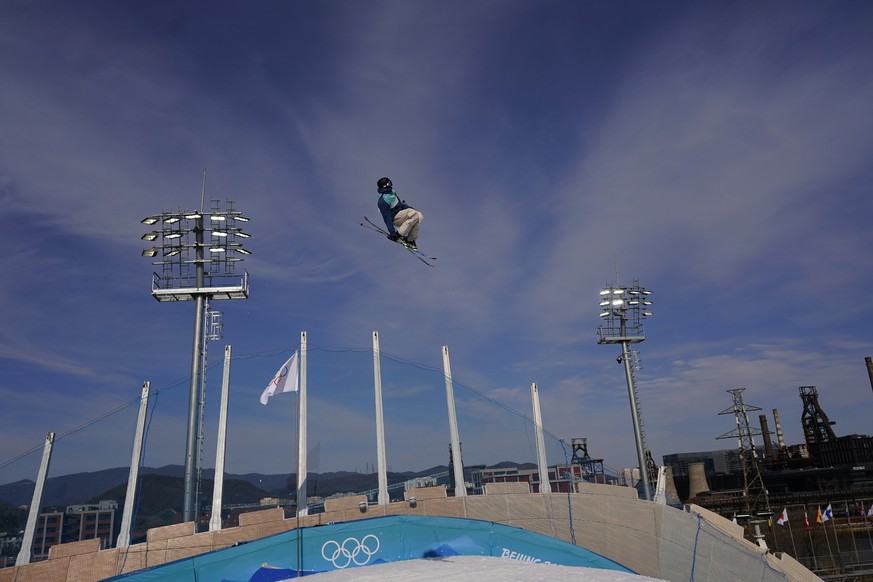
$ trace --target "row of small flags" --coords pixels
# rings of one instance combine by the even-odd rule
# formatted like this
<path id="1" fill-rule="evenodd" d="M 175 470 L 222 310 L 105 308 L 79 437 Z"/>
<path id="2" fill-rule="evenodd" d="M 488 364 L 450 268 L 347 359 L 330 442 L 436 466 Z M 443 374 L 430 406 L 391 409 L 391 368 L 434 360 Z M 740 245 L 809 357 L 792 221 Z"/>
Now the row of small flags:
<path id="1" fill-rule="evenodd" d="M 827 521 L 833 518 L 833 513 L 831 505 L 829 503 L 823 513 L 819 505 L 816 513 L 815 522 L 823 525 Z M 775 523 L 782 526 L 789 522 L 787 508 L 783 508 L 783 511 Z M 860 512 L 861 518 L 869 517 L 873 518 L 873 503 L 865 513 L 863 506 L 861 507 Z M 811 530 L 808 514 L 808 510 L 804 507 L 804 519 L 806 528 Z M 846 504 L 845 517 L 850 520 L 850 513 Z M 772 518 L 769 518 L 769 524 L 772 528 Z"/>

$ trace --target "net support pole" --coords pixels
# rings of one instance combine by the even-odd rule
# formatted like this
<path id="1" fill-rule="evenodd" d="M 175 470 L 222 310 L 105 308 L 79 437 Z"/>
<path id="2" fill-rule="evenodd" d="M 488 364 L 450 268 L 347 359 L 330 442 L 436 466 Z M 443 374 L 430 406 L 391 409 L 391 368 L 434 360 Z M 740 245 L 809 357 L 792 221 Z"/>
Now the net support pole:
<path id="1" fill-rule="evenodd" d="M 43 490 L 49 466 L 56 433 L 50 432 L 46 435 L 42 459 L 29 511 L 21 548 L 17 556 L 16 562 L 16 566 L 26 565 L 30 563 L 33 543 L 36 527 L 36 523 L 40 512 Z"/>
<path id="2" fill-rule="evenodd" d="M 226 448 L 227 419 L 229 392 L 229 387 L 232 345 L 226 345 L 225 350 L 223 374 L 217 437 L 212 508 L 209 524 L 209 531 L 219 531 L 222 527 L 222 504 L 224 471 Z"/>
<path id="3" fill-rule="evenodd" d="M 451 454 L 452 454 L 453 476 L 455 484 L 454 493 L 455 497 L 466 496 L 466 487 L 464 479 L 463 465 L 454 397 L 452 376 L 448 348 L 447 346 L 442 346 L 442 353 L 449 421 Z"/>
<path id="4" fill-rule="evenodd" d="M 116 544 L 117 548 L 125 548 L 129 546 L 131 541 L 131 531 L 133 527 L 133 511 L 136 504 L 136 486 L 139 480 L 139 470 L 142 463 L 142 455 L 148 404 L 150 396 L 150 381 L 145 381 L 142 388 L 140 406 L 135 430 L 133 447 L 121 524 Z"/>
<path id="5" fill-rule="evenodd" d="M 389 497 L 387 485 L 387 470 L 385 446 L 384 423 L 382 400 L 382 389 L 380 360 L 379 337 L 378 331 L 373 331 L 373 347 L 374 369 L 376 424 L 377 458 L 378 484 L 378 505 L 387 505 L 389 502 Z"/>
<path id="6" fill-rule="evenodd" d="M 531 385 L 531 395 L 535 426 L 535 437 L 537 457 L 537 461 L 540 483 L 540 493 L 546 494 L 551 493 L 551 488 L 548 471 L 548 466 L 544 443 L 544 435 L 538 388 L 534 381 Z"/>

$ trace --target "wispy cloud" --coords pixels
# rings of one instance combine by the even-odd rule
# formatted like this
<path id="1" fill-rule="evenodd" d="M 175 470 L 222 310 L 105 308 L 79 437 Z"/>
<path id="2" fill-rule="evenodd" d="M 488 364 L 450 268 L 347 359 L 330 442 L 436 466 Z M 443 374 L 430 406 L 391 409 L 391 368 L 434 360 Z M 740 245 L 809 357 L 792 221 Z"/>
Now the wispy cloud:
<path id="1" fill-rule="evenodd" d="M 385 366 L 391 416 L 395 465 L 418 462 L 408 449 L 445 461 L 444 417 L 439 349 L 450 345 L 467 453 L 484 462 L 516 450 L 528 451 L 528 437 L 506 410 L 463 390 L 462 383 L 526 414 L 531 380 L 540 384 L 545 424 L 558 435 L 590 437 L 592 455 L 611 457 L 613 466 L 635 462 L 623 372 L 609 347 L 595 344 L 597 289 L 605 282 L 638 278 L 655 291 L 656 309 L 641 349 L 640 398 L 655 456 L 683 447 L 714 448 L 712 408 L 728 408 L 726 388 L 747 385 L 749 401 L 768 409 L 797 407 L 796 385 L 819 384 L 847 430 L 863 432 L 861 357 L 869 346 L 870 307 L 855 290 L 868 287 L 870 153 L 873 149 L 871 11 L 866 5 L 716 6 L 623 7 L 567 2 L 383 3 L 276 4 L 274 12 L 217 4 L 204 19 L 196 6 L 123 6 L 105 2 L 83 10 L 21 6 L 0 22 L 0 198 L 7 243 L 1 256 L 0 305 L 3 408 L 25 420 L 15 426 L 40 443 L 52 401 L 41 375 L 62 378 L 80 401 L 102 411 L 106 391 L 122 385 L 135 395 L 144 377 L 165 386 L 190 372 L 192 305 L 160 305 L 149 296 L 150 263 L 139 256 L 142 217 L 158 211 L 199 206 L 204 168 L 207 198 L 231 198 L 251 219 L 251 298 L 210 304 L 225 313 L 225 340 L 243 352 L 260 353 L 293 345 L 300 329 L 318 344 L 368 349 L 372 330 L 380 330 L 385 353 L 432 368 L 408 378 L 395 360 Z M 347 468 L 370 449 L 346 451 L 348 440 L 372 429 L 372 371 L 366 355 L 354 351 L 313 364 L 312 373 L 333 373 L 330 396 L 314 395 L 321 415 L 324 470 Z M 377 221 L 375 179 L 390 175 L 402 197 L 425 214 L 420 246 L 439 258 L 433 270 L 358 224 L 364 214 Z M 285 408 L 257 409 L 255 400 L 235 410 L 233 456 L 240 470 L 258 470 L 257 445 L 289 428 Z M 247 368 L 236 389 L 256 395 L 277 364 Z M 156 435 L 152 452 L 178 463 L 173 438 Z"/>

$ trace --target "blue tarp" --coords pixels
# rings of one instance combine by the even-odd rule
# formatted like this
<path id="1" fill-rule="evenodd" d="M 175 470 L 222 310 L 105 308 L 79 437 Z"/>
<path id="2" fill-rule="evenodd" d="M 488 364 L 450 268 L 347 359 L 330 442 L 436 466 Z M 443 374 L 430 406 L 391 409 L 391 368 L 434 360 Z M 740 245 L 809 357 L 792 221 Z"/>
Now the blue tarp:
<path id="1" fill-rule="evenodd" d="M 577 566 L 632 572 L 624 566 L 588 550 L 542 534 L 491 522 L 458 518 L 413 516 L 388 516 L 293 530 L 235 546 L 108 579 L 129 582 L 160 580 L 167 582 L 273 582 L 332 570 L 359 567 L 386 562 L 460 555 L 491 556 L 529 562 Z"/>

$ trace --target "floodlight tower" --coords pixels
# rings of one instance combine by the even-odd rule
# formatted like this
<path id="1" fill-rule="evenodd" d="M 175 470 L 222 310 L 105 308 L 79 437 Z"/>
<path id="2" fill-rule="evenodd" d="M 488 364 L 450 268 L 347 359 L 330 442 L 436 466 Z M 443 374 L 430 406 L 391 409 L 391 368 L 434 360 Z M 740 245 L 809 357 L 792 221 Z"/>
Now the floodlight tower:
<path id="1" fill-rule="evenodd" d="M 242 255 L 252 254 L 238 241 L 251 237 L 238 225 L 250 221 L 234 208 L 234 201 L 227 201 L 223 210 L 219 200 L 212 200 L 210 211 L 204 211 L 201 199 L 201 210 L 167 211 L 146 217 L 141 223 L 158 229 L 144 234 L 141 239 L 156 245 L 142 251 L 142 257 L 160 257 L 151 264 L 161 267 L 161 274 L 152 273 L 152 296 L 160 302 L 195 301 L 195 315 L 192 354 L 185 467 L 185 489 L 183 511 L 183 522 L 195 520 L 195 477 L 198 473 L 197 437 L 198 419 L 202 417 L 202 401 L 199 396 L 204 366 L 203 360 L 205 339 L 204 321 L 210 300 L 247 298 L 249 289 L 248 272 L 237 273 L 235 265 L 243 260 Z"/>
<path id="2" fill-rule="evenodd" d="M 639 280 L 635 279 L 631 286 L 614 285 L 609 284 L 600 291 L 600 316 L 605 323 L 597 327 L 598 344 L 621 344 L 622 352 L 616 362 L 624 364 L 640 473 L 643 485 L 645 500 L 651 500 L 652 496 L 648 464 L 646 460 L 646 447 L 633 368 L 638 367 L 636 354 L 631 352 L 630 344 L 640 343 L 646 339 L 642 319 L 652 315 L 649 307 L 653 304 L 650 299 L 651 291 L 640 286 Z"/>

